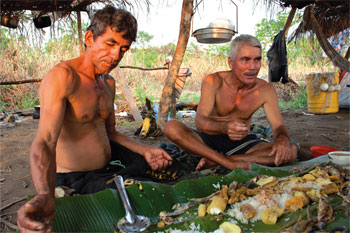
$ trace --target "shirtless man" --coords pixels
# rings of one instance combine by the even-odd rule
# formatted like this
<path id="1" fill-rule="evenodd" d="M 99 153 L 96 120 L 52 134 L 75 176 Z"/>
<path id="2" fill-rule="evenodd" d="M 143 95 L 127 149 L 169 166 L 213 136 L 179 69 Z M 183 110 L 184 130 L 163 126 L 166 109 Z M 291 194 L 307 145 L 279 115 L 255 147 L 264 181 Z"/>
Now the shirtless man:
<path id="1" fill-rule="evenodd" d="M 179 121 L 175 120 L 169 121 L 165 128 L 165 135 L 183 149 L 193 154 L 203 157 L 197 165 L 197 170 L 219 164 L 224 167 L 232 170 L 238 167 L 249 169 L 252 163 L 278 166 L 295 160 L 297 155 L 297 147 L 290 142 L 287 131 L 278 107 L 278 100 L 273 86 L 263 80 L 256 78 L 261 67 L 261 45 L 258 39 L 249 35 L 241 35 L 232 41 L 228 63 L 231 70 L 214 73 L 209 75 L 203 80 L 201 90 L 201 98 L 197 110 L 195 125 L 198 131 L 194 131 Z M 249 133 L 252 115 L 262 106 L 264 107 L 265 113 L 273 131 L 274 143 L 262 143 L 256 136 Z"/>
<path id="2" fill-rule="evenodd" d="M 19 209 L 17 223 L 21 232 L 46 232 L 51 231 L 50 225 L 55 216 L 56 208 L 54 194 L 56 182 L 56 172 L 62 176 L 88 173 L 95 170 L 103 169 L 108 163 L 113 155 L 110 142 L 116 144 L 119 153 L 127 153 L 133 156 L 143 157 L 153 170 L 159 170 L 171 165 L 172 159 L 163 149 L 144 145 L 134 141 L 115 130 L 114 102 L 115 92 L 115 80 L 108 75 L 119 63 L 136 38 L 137 30 L 137 23 L 135 18 L 127 11 L 108 6 L 96 13 L 85 35 L 86 50 L 80 57 L 60 63 L 53 68 L 42 81 L 39 93 L 41 107 L 38 131 L 31 148 L 30 162 L 32 178 L 37 194 L 34 198 Z"/>

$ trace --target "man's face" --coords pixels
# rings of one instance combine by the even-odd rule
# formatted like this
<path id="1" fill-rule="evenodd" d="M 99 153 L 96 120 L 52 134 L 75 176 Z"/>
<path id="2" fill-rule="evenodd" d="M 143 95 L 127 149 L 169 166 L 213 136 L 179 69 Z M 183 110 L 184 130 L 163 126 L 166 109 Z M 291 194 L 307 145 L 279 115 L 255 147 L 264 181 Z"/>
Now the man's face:
<path id="1" fill-rule="evenodd" d="M 229 57 L 228 59 L 229 65 L 232 71 L 234 76 L 244 84 L 249 85 L 255 83 L 258 74 L 261 67 L 261 49 L 256 47 L 254 47 L 247 45 L 243 45 L 238 51 L 234 60 L 233 60 Z"/>
<path id="2" fill-rule="evenodd" d="M 107 27 L 105 33 L 92 40 L 92 42 L 87 45 L 91 51 L 91 57 L 92 61 L 95 66 L 97 73 L 108 73 L 112 71 L 119 63 L 123 57 L 126 51 L 131 47 L 132 41 L 128 39 L 122 38 L 123 32 L 118 32 L 112 31 L 110 27 Z"/>

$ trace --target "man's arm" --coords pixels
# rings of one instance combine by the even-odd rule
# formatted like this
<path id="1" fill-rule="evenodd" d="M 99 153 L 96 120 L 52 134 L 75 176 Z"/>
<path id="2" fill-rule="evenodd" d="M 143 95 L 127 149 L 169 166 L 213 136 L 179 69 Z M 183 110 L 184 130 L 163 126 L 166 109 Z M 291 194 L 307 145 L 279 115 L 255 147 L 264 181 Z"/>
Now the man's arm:
<path id="1" fill-rule="evenodd" d="M 195 121 L 196 128 L 201 131 L 208 134 L 227 134 L 233 140 L 239 140 L 246 136 L 249 132 L 247 124 L 237 119 L 233 120 L 231 116 L 220 117 L 214 116 L 216 117 L 211 116 L 215 106 L 216 96 L 217 89 L 222 85 L 223 80 L 220 79 L 219 74 L 215 74 L 209 75 L 203 80 L 201 90 L 201 96 L 199 104 L 197 110 Z"/>
<path id="2" fill-rule="evenodd" d="M 138 154 L 142 155 L 153 170 L 160 170 L 172 164 L 172 159 L 163 149 L 146 145 L 138 142 L 125 135 L 121 133 L 116 130 L 116 125 L 114 111 L 112 112 L 106 121 L 106 127 L 109 139 L 125 147 Z M 113 93 L 113 99 L 115 95 L 115 82 L 113 78 L 108 80 L 110 86 Z"/>
<path id="3" fill-rule="evenodd" d="M 263 88 L 267 88 L 264 91 L 266 100 L 264 104 L 264 109 L 265 113 L 273 132 L 274 142 L 270 156 L 275 155 L 275 164 L 278 166 L 283 163 L 289 162 L 289 161 L 293 160 L 294 156 L 292 151 L 290 139 L 289 138 L 287 129 L 283 122 L 282 116 L 279 109 L 278 104 L 278 99 L 275 90 L 272 85 L 268 84 Z"/>
<path id="4" fill-rule="evenodd" d="M 55 207 L 54 191 L 56 180 L 56 145 L 64 117 L 67 93 L 72 89 L 68 87 L 72 78 L 67 69 L 60 67 L 54 67 L 42 81 L 39 92 L 40 104 L 40 118 L 38 130 L 35 138 L 32 144 L 30 158 L 31 172 L 33 183 L 37 193 L 35 197 L 21 208 L 18 213 L 18 224 L 20 229 L 24 231 L 27 229 L 36 230 L 41 229 L 45 230 L 49 227 L 50 223 L 55 217 Z"/>

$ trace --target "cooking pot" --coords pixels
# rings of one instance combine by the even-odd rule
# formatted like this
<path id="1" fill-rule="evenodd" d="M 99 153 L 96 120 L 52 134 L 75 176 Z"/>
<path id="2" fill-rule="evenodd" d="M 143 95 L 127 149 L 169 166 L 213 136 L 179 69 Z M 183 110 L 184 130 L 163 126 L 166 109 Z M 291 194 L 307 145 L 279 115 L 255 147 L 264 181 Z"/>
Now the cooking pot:
<path id="1" fill-rule="evenodd" d="M 208 27 L 206 28 L 196 30 L 193 34 L 194 37 L 196 37 L 197 41 L 201 43 L 209 43 L 207 44 L 216 43 L 225 43 L 231 40 L 232 36 L 236 33 L 234 29 L 233 23 L 229 19 L 221 18 L 217 18 L 210 22 Z"/>

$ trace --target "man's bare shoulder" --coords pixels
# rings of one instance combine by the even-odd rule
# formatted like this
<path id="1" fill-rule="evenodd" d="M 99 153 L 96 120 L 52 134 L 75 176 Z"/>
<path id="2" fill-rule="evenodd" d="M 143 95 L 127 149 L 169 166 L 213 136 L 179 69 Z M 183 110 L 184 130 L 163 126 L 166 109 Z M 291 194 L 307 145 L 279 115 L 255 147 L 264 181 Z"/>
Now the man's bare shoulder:
<path id="1" fill-rule="evenodd" d="M 204 82 L 208 83 L 212 85 L 217 86 L 217 87 L 222 85 L 224 79 L 228 77 L 230 74 L 230 72 L 228 71 L 219 71 L 221 72 L 217 72 L 207 75 L 203 81 Z"/>
<path id="2" fill-rule="evenodd" d="M 47 74 L 44 78 L 42 82 L 42 86 L 46 86 L 44 87 L 51 86 L 57 88 L 64 88 L 68 91 L 74 89 L 79 79 L 79 75 L 77 75 L 76 71 L 70 66 L 68 61 L 64 61 L 54 66 Z"/>

